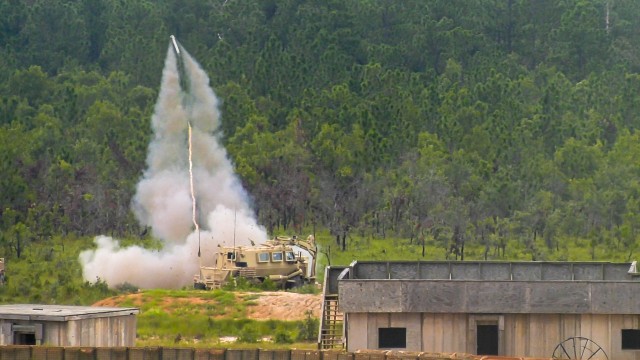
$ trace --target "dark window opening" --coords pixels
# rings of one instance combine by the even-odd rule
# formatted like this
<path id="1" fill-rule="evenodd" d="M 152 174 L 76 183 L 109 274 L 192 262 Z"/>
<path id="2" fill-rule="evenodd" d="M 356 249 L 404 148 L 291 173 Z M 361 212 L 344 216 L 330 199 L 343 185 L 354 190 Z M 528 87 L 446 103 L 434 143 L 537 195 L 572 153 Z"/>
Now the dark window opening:
<path id="1" fill-rule="evenodd" d="M 34 333 L 29 333 L 15 332 L 14 335 L 14 345 L 36 345 L 36 338 Z"/>
<path id="2" fill-rule="evenodd" d="M 622 329 L 622 350 L 640 350 L 640 330 L 634 329 Z"/>
<path id="3" fill-rule="evenodd" d="M 379 341 L 378 344 L 378 348 L 406 348 L 406 328 L 397 328 L 393 327 L 391 328 L 379 328 L 378 337 Z"/>
<path id="4" fill-rule="evenodd" d="M 498 324 L 492 325 L 477 325 L 477 355 L 499 355 L 498 352 Z"/>

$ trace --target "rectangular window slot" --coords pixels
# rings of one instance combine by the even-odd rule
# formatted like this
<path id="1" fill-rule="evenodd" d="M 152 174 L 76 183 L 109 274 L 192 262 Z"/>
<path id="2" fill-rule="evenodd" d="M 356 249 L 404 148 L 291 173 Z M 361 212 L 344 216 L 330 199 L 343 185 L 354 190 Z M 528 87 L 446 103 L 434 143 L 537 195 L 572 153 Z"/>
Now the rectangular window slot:
<path id="1" fill-rule="evenodd" d="M 622 350 L 640 350 L 640 330 L 636 329 L 622 329 L 622 342 L 621 347 L 622 345 Z"/>
<path id="2" fill-rule="evenodd" d="M 378 328 L 378 348 L 382 349 L 399 348 L 406 348 L 406 328 L 394 327 L 388 328 Z"/>

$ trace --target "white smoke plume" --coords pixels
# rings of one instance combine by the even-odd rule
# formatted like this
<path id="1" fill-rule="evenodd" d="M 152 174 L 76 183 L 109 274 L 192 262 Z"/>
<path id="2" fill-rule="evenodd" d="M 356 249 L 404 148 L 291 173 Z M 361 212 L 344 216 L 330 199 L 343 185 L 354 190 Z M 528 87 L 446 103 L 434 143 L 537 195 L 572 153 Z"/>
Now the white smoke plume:
<path id="1" fill-rule="evenodd" d="M 154 236 L 162 241 L 164 246 L 161 250 L 149 250 L 136 246 L 122 248 L 117 240 L 104 236 L 95 237 L 96 249 L 84 251 L 80 255 L 84 278 L 88 281 L 104 280 L 111 288 L 125 282 L 143 288 L 179 288 L 191 284 L 200 264 L 209 265 L 218 244 L 231 245 L 249 245 L 249 239 L 259 242 L 267 240 L 266 230 L 257 224 L 246 195 L 216 134 L 220 121 L 217 98 L 209 85 L 209 78 L 197 63 L 184 49 L 180 48 L 189 87 L 186 92 L 181 89 L 177 57 L 170 44 L 165 63 L 160 91 L 152 119 L 154 135 L 149 147 L 146 170 L 142 179 L 138 184 L 133 201 L 133 209 L 140 223 L 151 228 Z M 197 219 L 202 231 L 194 231 L 189 166 L 189 151 L 192 151 L 194 193 L 198 210 Z M 188 126 L 192 127 L 192 150 L 188 145 Z M 200 248 L 202 258 L 197 257 Z"/>

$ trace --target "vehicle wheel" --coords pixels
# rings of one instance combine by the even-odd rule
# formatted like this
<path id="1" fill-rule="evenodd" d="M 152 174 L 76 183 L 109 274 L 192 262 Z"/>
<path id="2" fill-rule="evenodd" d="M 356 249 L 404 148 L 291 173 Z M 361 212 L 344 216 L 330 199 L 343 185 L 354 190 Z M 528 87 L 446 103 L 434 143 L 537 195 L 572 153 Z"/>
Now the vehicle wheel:
<path id="1" fill-rule="evenodd" d="M 194 289 L 199 290 L 206 290 L 206 285 L 203 283 L 194 283 Z"/>
<path id="2" fill-rule="evenodd" d="M 303 277 L 299 275 L 294 277 L 289 281 L 287 283 L 287 288 L 289 289 L 298 288 L 302 286 L 303 286 L 304 282 L 302 278 Z"/>
<path id="3" fill-rule="evenodd" d="M 557 345 L 554 350 L 552 358 L 555 359 L 608 359 L 607 355 L 604 351 L 598 344 L 587 338 L 583 337 L 570 337 Z"/>

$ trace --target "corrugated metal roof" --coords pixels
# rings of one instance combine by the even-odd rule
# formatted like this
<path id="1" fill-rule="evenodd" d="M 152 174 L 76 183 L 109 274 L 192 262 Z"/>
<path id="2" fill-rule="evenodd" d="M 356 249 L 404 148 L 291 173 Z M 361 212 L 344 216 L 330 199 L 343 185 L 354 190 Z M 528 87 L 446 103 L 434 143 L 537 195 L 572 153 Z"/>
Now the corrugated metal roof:
<path id="1" fill-rule="evenodd" d="M 135 315 L 139 313 L 139 308 L 104 307 L 84 306 L 54 305 L 22 304 L 10 304 L 8 305 L 0 305 L 0 319 L 25 320 L 58 321 L 65 321 L 89 318 L 95 318 L 121 316 Z"/>

